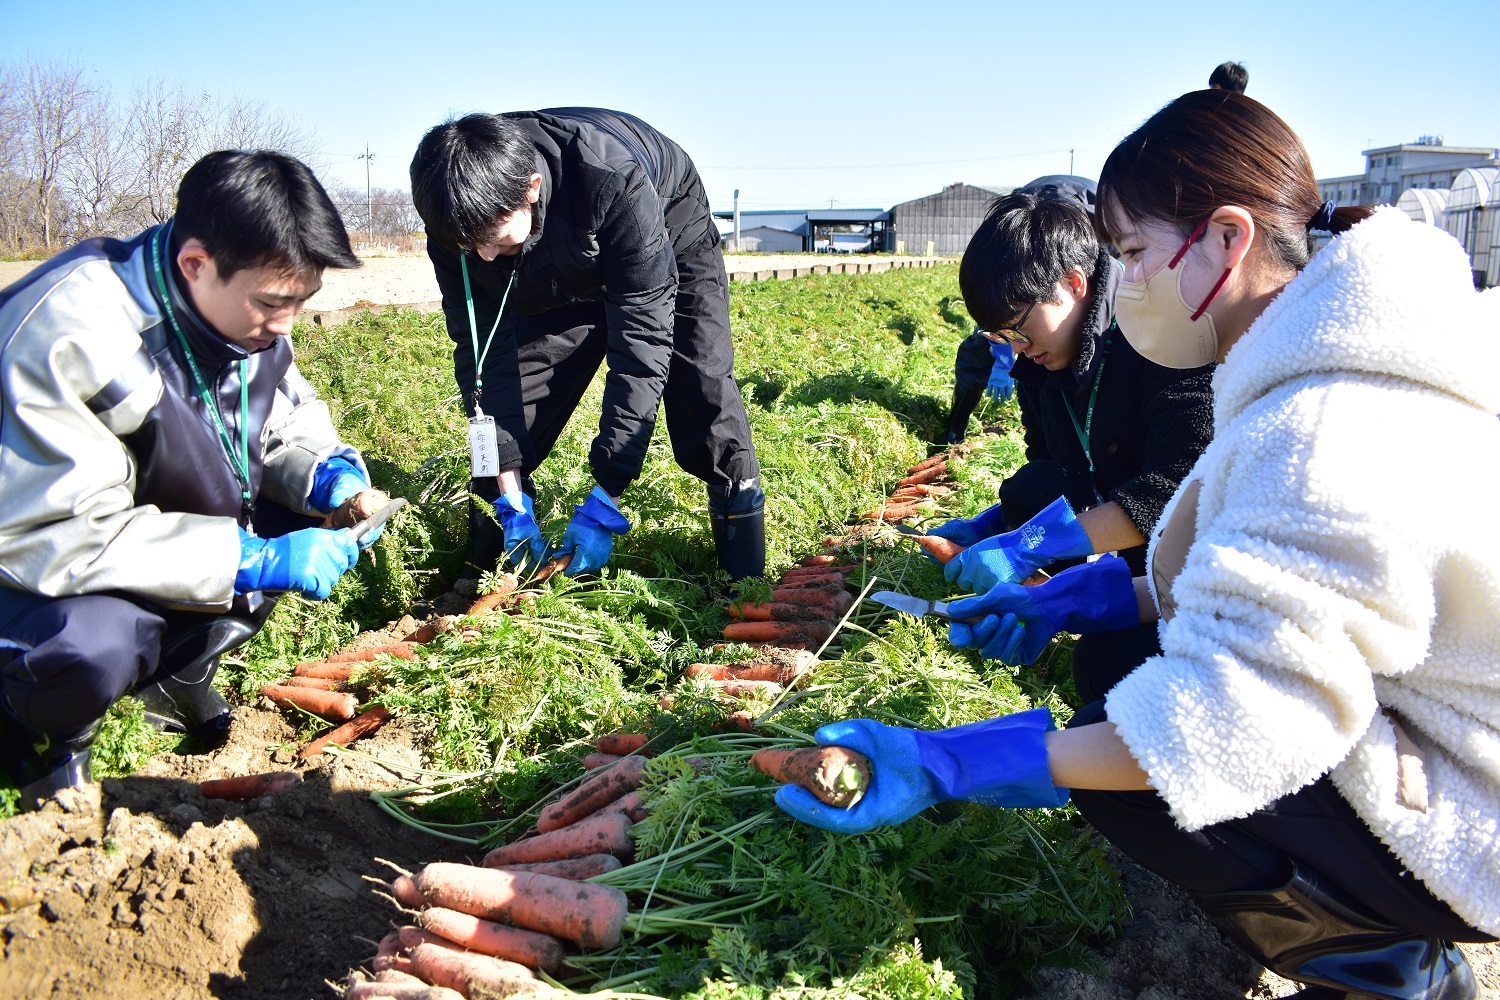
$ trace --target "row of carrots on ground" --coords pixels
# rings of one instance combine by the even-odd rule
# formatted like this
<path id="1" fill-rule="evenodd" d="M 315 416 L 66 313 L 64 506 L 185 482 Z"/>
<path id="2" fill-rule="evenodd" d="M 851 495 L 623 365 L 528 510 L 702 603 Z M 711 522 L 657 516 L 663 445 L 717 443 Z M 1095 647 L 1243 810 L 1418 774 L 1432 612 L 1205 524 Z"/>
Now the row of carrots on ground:
<path id="1" fill-rule="evenodd" d="M 726 608 L 732 620 L 723 630 L 725 640 L 753 646 L 802 652 L 826 646 L 854 601 L 847 588 L 848 578 L 862 565 L 836 553 L 810 556 L 781 576 L 772 589 L 769 602 L 731 602 Z M 479 635 L 478 627 L 451 616 L 436 618 L 395 642 L 297 664 L 291 678 L 262 687 L 261 694 L 278 704 L 344 723 L 309 743 L 298 755 L 304 759 L 319 755 L 330 745 L 346 746 L 378 730 L 392 716 L 380 705 L 360 713 L 354 679 L 363 666 L 383 655 L 414 660 L 417 647 L 455 629 L 466 641 Z M 914 465 L 898 484 L 889 502 L 861 516 L 866 520 L 898 521 L 924 512 L 918 506 L 943 495 L 948 489 L 936 483 L 948 473 L 948 458 L 967 453 L 969 446 L 961 445 Z M 686 674 L 718 686 L 723 700 L 778 696 L 785 685 L 784 666 L 754 662 L 734 666 L 694 664 Z M 202 791 L 210 797 L 245 798 L 286 787 L 298 780 L 290 771 L 205 782 Z M 498 586 L 475 601 L 463 616 L 472 620 L 498 609 L 517 593 L 523 581 L 509 572 L 499 578 Z M 917 540 L 942 562 L 947 562 L 959 549 L 943 539 L 920 536 Z M 542 582 L 568 565 L 566 558 L 549 564 L 532 577 L 531 584 Z M 729 714 L 729 724 L 748 729 L 753 716 L 741 709 Z M 845 539 L 829 538 L 828 547 L 838 547 Z M 662 707 L 670 708 L 672 695 L 666 695 Z"/>
<path id="2" fill-rule="evenodd" d="M 441 1000 L 556 995 L 540 975 L 560 972 L 571 946 L 583 951 L 609 950 L 620 943 L 630 910 L 627 894 L 613 886 L 587 881 L 622 867 L 635 857 L 630 828 L 649 814 L 638 790 L 648 769 L 645 734 L 611 734 L 598 740 L 598 752 L 584 759 L 595 768 L 574 788 L 542 809 L 531 834 L 489 852 L 479 866 L 437 861 L 415 873 L 403 872 L 384 886 L 410 923 L 394 929 L 380 942 L 371 964 L 374 973 L 352 972 L 344 986 L 347 1000 Z M 779 781 L 800 783 L 829 805 L 846 807 L 858 801 L 870 779 L 869 761 L 854 752 L 834 747 L 795 750 L 761 749 L 750 758 L 751 765 Z"/>

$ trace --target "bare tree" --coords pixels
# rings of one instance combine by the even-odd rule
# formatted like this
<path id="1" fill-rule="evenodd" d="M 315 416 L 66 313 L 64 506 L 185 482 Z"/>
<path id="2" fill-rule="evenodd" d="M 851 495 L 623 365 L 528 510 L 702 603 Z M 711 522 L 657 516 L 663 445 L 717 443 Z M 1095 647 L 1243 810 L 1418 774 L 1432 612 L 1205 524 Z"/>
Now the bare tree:
<path id="1" fill-rule="evenodd" d="M 34 188 L 40 215 L 42 247 L 49 252 L 65 213 L 60 182 L 76 157 L 94 92 L 85 78 L 83 67 L 71 62 L 44 63 L 29 58 L 19 76 L 19 106 L 26 118 L 21 149 L 23 167 Z"/>
<path id="2" fill-rule="evenodd" d="M 123 235 L 132 227 L 134 211 L 142 199 L 136 190 L 134 165 L 127 153 L 127 137 L 108 89 L 100 87 L 94 94 L 85 111 L 77 152 L 66 170 L 64 183 L 73 211 L 76 234 L 80 237 L 95 235 Z"/>
<path id="3" fill-rule="evenodd" d="M 128 129 L 130 139 L 126 154 L 133 164 L 136 223 L 149 225 L 165 221 L 173 212 L 176 191 L 183 174 L 198 157 L 205 125 L 201 108 L 209 102 L 209 94 L 191 100 L 182 86 L 170 87 L 161 78 L 153 78 L 138 86 L 132 97 Z"/>

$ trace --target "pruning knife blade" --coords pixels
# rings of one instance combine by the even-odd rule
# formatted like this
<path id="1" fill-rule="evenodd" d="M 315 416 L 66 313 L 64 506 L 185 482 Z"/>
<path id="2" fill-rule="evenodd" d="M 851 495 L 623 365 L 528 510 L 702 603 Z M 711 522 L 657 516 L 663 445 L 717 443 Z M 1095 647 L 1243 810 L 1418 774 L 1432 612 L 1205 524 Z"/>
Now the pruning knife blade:
<path id="1" fill-rule="evenodd" d="M 894 591 L 877 591 L 869 595 L 869 599 L 890 607 L 895 610 L 918 617 L 931 616 L 950 621 L 957 621 L 967 624 L 973 624 L 982 620 L 983 616 L 968 618 L 956 618 L 950 612 L 948 602 L 921 599 Z"/>
<path id="2" fill-rule="evenodd" d="M 367 534 L 381 527 L 398 511 L 409 503 L 405 498 L 396 498 L 365 519 L 361 521 L 351 529 L 352 536 L 356 541 L 362 538 Z"/>

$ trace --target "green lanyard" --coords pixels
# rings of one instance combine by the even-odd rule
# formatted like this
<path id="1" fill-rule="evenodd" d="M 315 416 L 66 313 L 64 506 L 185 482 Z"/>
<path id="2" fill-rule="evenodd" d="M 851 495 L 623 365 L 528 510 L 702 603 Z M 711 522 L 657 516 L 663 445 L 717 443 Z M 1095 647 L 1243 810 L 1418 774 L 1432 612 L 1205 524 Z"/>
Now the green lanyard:
<path id="1" fill-rule="evenodd" d="M 1064 402 L 1088 462 L 1091 481 L 1095 470 L 1090 441 L 1091 435 L 1092 421 L 1100 385 L 1107 360 L 1111 341 L 1105 338 L 1101 344 L 1099 361 L 1095 370 L 1093 383 L 1090 393 L 1084 422 L 1080 424 L 1068 395 L 1064 394 Z"/>
<path id="2" fill-rule="evenodd" d="M 248 435 L 249 420 L 248 407 L 248 358 L 239 359 L 241 430 L 238 453 L 216 403 L 210 393 L 188 341 L 177 320 L 168 289 L 162 260 L 161 247 L 167 235 L 164 227 L 152 241 L 152 262 L 157 288 L 169 323 L 186 358 L 196 389 L 206 408 L 217 431 L 221 444 L 242 487 L 242 510 L 247 517 L 254 510 L 250 486 Z"/>
<path id="3" fill-rule="evenodd" d="M 494 323 L 487 337 L 482 352 L 479 345 L 474 305 L 467 263 L 467 254 L 460 252 L 461 267 L 475 360 L 475 381 L 473 393 L 473 401 L 476 416 L 483 416 L 479 401 L 482 387 L 482 373 L 484 361 L 492 343 L 520 265 L 519 259 L 511 273 L 501 300 Z"/>

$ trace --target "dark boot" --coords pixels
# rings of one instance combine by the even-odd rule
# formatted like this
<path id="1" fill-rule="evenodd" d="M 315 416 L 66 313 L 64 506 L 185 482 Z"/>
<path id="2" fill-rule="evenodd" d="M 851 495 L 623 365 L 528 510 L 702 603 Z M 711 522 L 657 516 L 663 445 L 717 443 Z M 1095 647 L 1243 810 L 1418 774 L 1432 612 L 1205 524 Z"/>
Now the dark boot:
<path id="1" fill-rule="evenodd" d="M 493 503 L 500 495 L 495 479 L 471 480 L 468 502 L 468 537 L 464 560 L 467 567 L 464 575 L 477 576 L 486 572 L 495 572 L 506 550 L 503 532 L 494 511 Z"/>
<path id="2" fill-rule="evenodd" d="M 77 733 L 61 737 L 37 732 L 22 724 L 0 700 L 0 762 L 19 791 L 18 807 L 23 811 L 31 811 L 63 789 L 91 783 L 91 749 L 102 725 L 102 720 L 97 720 Z"/>
<path id="3" fill-rule="evenodd" d="M 213 748 L 222 745 L 228 737 L 231 720 L 231 708 L 212 684 L 222 654 L 238 647 L 255 635 L 264 619 L 253 621 L 231 616 L 218 616 L 176 636 L 163 648 L 158 672 L 132 692 L 143 704 L 147 721 L 160 731 L 183 732 Z"/>
<path id="4" fill-rule="evenodd" d="M 950 446 L 965 440 L 968 422 L 983 396 L 983 389 L 954 386 L 952 406 L 947 424 L 939 443 L 945 446 Z"/>
<path id="5" fill-rule="evenodd" d="M 1287 884 L 1272 890 L 1193 894 L 1203 910 L 1243 948 L 1272 972 L 1310 987 L 1297 995 L 1307 1000 L 1474 1000 L 1478 987 L 1467 961 L 1455 945 L 1391 926 L 1352 903 L 1339 898 L 1306 870 L 1296 870 Z"/>
<path id="6" fill-rule="evenodd" d="M 765 575 L 764 491 L 758 486 L 758 480 L 751 480 L 755 485 L 739 488 L 730 494 L 731 487 L 707 486 L 708 502 L 713 536 L 720 569 L 727 573 L 731 581 Z"/>

